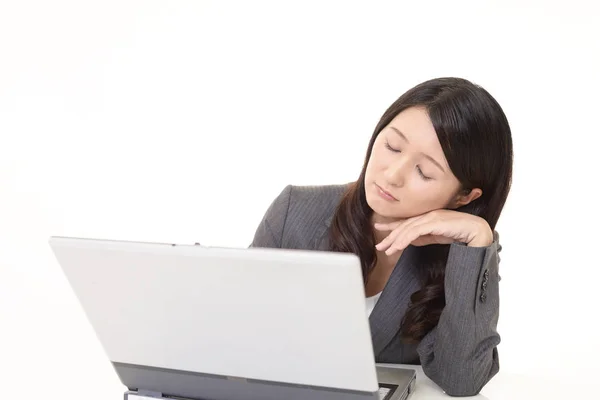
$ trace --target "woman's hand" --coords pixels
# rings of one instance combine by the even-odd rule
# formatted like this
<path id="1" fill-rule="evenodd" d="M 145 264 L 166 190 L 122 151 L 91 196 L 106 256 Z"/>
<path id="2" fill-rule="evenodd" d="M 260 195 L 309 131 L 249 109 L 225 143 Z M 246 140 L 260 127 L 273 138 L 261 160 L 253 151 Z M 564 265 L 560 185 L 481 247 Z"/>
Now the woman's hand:
<path id="1" fill-rule="evenodd" d="M 385 251 L 387 256 L 403 250 L 410 245 L 419 246 L 434 244 L 450 244 L 456 242 L 461 242 L 473 247 L 483 247 L 491 245 L 493 241 L 493 233 L 488 223 L 483 218 L 470 214 L 451 210 L 442 209 L 432 211 L 422 215 L 391 223 L 383 224 L 375 223 L 375 229 L 382 231 L 390 231 L 389 235 L 375 247 L 380 251 Z"/>

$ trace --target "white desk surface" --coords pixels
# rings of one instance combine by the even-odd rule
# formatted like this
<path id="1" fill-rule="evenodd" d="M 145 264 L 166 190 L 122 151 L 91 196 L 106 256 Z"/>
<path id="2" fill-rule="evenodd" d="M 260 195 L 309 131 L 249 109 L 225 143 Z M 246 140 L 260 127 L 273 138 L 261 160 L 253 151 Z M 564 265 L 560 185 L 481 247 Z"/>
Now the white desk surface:
<path id="1" fill-rule="evenodd" d="M 535 399 L 552 400 L 559 400 L 600 399 L 600 394 L 597 387 L 588 381 L 581 382 L 568 379 L 561 380 L 553 379 L 546 379 L 542 377 L 529 377 L 525 375 L 513 374 L 501 370 L 482 390 L 479 395 L 466 398 L 480 400 L 531 400 Z M 417 379 L 415 391 L 409 400 L 432 400 L 443 399 L 448 400 L 452 398 L 444 393 L 441 389 L 425 376 L 420 366 L 411 366 L 380 364 L 389 367 L 398 367 L 411 368 L 417 370 Z"/>

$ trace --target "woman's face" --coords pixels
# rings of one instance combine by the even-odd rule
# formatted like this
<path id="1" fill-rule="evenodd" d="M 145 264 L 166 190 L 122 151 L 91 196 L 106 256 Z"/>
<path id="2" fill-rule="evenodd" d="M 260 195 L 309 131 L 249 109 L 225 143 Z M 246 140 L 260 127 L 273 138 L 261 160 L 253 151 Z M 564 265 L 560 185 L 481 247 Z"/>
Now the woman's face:
<path id="1" fill-rule="evenodd" d="M 395 117 L 380 133 L 374 143 L 366 170 L 365 181 L 366 200 L 375 213 L 374 220 L 382 222 L 413 217 L 433 210 L 445 208 L 454 208 L 465 204 L 472 200 L 473 192 L 465 196 L 459 195 L 462 186 L 450 169 L 433 126 L 425 109 L 420 107 L 406 109 Z"/>

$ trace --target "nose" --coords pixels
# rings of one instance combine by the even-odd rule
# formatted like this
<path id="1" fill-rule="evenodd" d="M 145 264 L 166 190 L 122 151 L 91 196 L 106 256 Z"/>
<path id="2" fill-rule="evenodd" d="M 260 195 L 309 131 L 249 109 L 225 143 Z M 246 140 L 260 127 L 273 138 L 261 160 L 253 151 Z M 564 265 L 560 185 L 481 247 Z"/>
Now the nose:
<path id="1" fill-rule="evenodd" d="M 400 187 L 404 185 L 410 167 L 408 159 L 404 158 L 400 158 L 389 164 L 388 168 L 384 171 L 384 176 L 387 181 L 387 183 L 393 186 Z"/>

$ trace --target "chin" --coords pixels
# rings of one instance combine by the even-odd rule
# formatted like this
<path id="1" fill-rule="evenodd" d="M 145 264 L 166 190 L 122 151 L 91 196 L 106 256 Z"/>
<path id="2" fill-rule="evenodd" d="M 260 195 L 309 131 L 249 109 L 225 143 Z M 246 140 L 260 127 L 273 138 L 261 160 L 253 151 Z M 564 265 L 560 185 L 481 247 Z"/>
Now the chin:
<path id="1" fill-rule="evenodd" d="M 388 209 L 384 208 L 374 208 L 373 210 L 375 214 L 385 219 L 393 220 L 406 219 L 412 217 L 410 216 L 405 214 L 397 211 L 392 211 Z"/>
<path id="2" fill-rule="evenodd" d="M 398 208 L 399 204 L 393 205 L 386 201 L 380 198 L 378 194 L 370 193 L 366 193 L 366 199 L 367 203 L 374 213 L 379 216 L 388 219 L 396 219 L 405 218 L 402 212 Z"/>
<path id="3" fill-rule="evenodd" d="M 406 219 L 414 217 L 420 215 L 420 213 L 415 213 L 414 210 L 408 210 L 404 209 L 400 203 L 396 204 L 392 204 L 382 199 L 376 194 L 367 194 L 366 198 L 368 206 L 373 210 L 374 214 L 385 220 L 393 220 Z"/>

